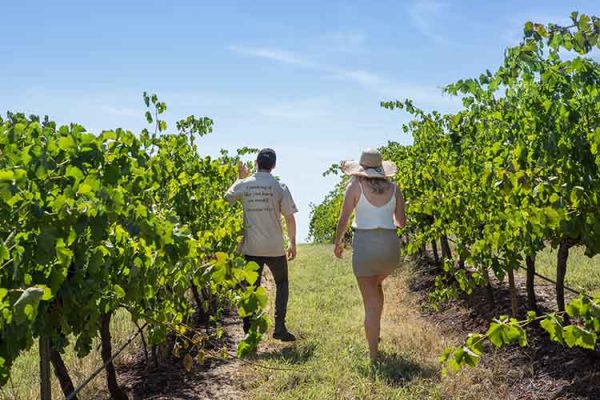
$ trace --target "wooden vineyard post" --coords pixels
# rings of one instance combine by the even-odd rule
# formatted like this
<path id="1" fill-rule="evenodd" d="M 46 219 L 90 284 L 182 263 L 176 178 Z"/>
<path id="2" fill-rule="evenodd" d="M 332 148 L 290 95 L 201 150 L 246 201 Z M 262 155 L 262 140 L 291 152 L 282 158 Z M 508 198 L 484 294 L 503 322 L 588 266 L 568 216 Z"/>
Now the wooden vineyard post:
<path id="1" fill-rule="evenodd" d="M 437 266 L 438 265 L 440 261 L 439 256 L 436 239 L 433 239 L 431 242 L 433 258 L 434 258 L 434 262 Z"/>
<path id="2" fill-rule="evenodd" d="M 569 250 L 572 245 L 571 241 L 567 238 L 563 238 L 560 243 L 557 255 L 556 292 L 558 311 L 565 311 L 565 307 L 564 286 L 567 268 L 567 262 L 569 255 Z M 567 318 L 568 321 L 568 315 Z"/>
<path id="3" fill-rule="evenodd" d="M 515 285 L 514 275 L 514 271 L 512 267 L 510 267 L 507 272 L 508 276 L 509 283 L 509 287 L 511 299 L 511 307 L 512 315 L 515 319 L 516 318 L 518 313 L 518 306 L 517 293 Z"/>
<path id="4" fill-rule="evenodd" d="M 535 286 L 534 282 L 535 276 L 535 255 L 527 255 L 525 260 L 527 269 L 527 277 L 526 282 L 527 290 L 528 304 L 530 309 L 537 312 L 537 305 L 535 293 Z"/>
<path id="5" fill-rule="evenodd" d="M 101 349 L 101 355 L 105 365 L 107 384 L 108 389 L 111 395 L 111 398 L 115 400 L 128 400 L 128 396 L 118 384 L 116 371 L 113 362 L 112 346 L 111 339 L 110 324 L 112 315 L 109 313 L 101 316 L 100 327 Z"/>
<path id="6" fill-rule="evenodd" d="M 48 336 L 40 336 L 39 343 L 40 367 L 40 396 L 41 400 L 52 400 L 51 392 L 50 371 L 50 342 Z"/>
<path id="7" fill-rule="evenodd" d="M 440 239 L 441 244 L 442 256 L 444 260 L 453 258 L 452 257 L 452 253 L 449 244 L 448 239 L 446 235 L 442 235 Z"/>
<path id="8" fill-rule="evenodd" d="M 484 268 L 483 273 L 484 276 L 486 281 L 485 287 L 486 297 L 488 302 L 492 305 L 496 304 L 495 303 L 494 295 L 493 290 L 490 279 L 489 271 L 488 268 Z"/>

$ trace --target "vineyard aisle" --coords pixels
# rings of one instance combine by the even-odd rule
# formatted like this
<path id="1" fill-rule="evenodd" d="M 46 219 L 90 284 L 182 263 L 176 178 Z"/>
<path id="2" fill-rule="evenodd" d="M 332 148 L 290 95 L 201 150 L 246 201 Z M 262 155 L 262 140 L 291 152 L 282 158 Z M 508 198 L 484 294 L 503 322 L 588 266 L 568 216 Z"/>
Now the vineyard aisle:
<path id="1" fill-rule="evenodd" d="M 262 346 L 254 361 L 262 366 L 243 364 L 238 371 L 239 379 L 233 380 L 240 383 L 244 398 L 267 399 L 390 399 L 485 398 L 491 395 L 503 396 L 504 386 L 482 368 L 463 371 L 442 381 L 437 358 L 451 339 L 431 322 L 421 316 L 417 295 L 409 290 L 410 267 L 406 266 L 385 282 L 386 304 L 382 326 L 382 339 L 383 365 L 378 372 L 371 372 L 368 365 L 368 353 L 362 327 L 363 310 L 358 290 L 350 265 L 350 254 L 346 254 L 344 260 L 336 260 L 329 245 L 306 245 L 299 249 L 297 260 L 291 263 L 290 286 L 289 326 L 301 338 L 292 346 L 268 339 Z"/>

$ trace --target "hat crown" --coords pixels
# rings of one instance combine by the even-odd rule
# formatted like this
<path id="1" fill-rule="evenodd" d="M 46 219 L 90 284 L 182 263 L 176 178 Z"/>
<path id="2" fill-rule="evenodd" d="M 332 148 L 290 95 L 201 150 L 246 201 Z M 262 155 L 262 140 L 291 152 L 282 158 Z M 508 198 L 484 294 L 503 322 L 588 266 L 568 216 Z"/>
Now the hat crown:
<path id="1" fill-rule="evenodd" d="M 372 149 L 368 149 L 363 151 L 360 158 L 360 163 L 363 167 L 372 168 L 382 167 L 382 157 L 380 153 L 376 150 Z"/>
<path id="2" fill-rule="evenodd" d="M 359 162 L 351 160 L 347 161 L 342 161 L 340 166 L 343 173 L 349 175 L 363 176 L 373 178 L 385 178 L 394 176 L 398 170 L 393 161 L 388 160 L 384 161 L 380 152 L 374 149 L 367 149 L 362 152 Z"/>

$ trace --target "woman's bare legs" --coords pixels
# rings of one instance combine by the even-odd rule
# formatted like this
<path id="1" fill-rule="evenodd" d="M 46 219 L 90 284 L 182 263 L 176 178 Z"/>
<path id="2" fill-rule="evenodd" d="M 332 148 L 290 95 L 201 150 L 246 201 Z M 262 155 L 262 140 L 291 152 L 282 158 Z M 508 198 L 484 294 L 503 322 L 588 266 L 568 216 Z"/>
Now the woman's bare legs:
<path id="1" fill-rule="evenodd" d="M 384 298 L 382 286 L 382 282 L 389 274 L 369 277 L 357 277 L 357 279 L 363 299 L 365 314 L 364 325 L 369 348 L 370 358 L 372 362 L 377 361 L 378 351 L 378 346 L 380 334 L 380 324 L 383 308 Z"/>

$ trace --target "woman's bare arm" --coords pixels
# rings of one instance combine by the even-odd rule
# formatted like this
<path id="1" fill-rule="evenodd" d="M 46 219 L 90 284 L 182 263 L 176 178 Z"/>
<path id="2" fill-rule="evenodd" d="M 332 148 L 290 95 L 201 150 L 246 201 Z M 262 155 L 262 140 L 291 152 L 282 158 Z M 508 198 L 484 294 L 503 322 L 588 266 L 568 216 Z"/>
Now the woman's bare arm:
<path id="1" fill-rule="evenodd" d="M 338 244 L 342 243 L 343 238 L 347 228 L 349 220 L 356 205 L 358 199 L 359 187 L 358 188 L 359 183 L 357 179 L 353 178 L 346 190 L 343 203 L 342 208 L 339 219 L 337 224 L 336 231 L 335 243 Z"/>
<path id="2" fill-rule="evenodd" d="M 396 226 L 400 228 L 404 228 L 406 224 L 405 205 L 405 201 L 402 193 L 399 188 L 396 188 L 396 207 L 394 213 L 394 222 Z"/>

